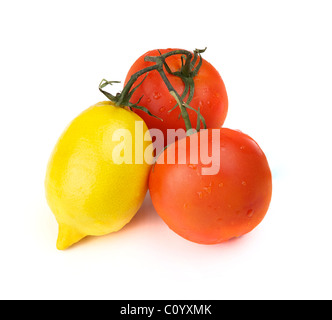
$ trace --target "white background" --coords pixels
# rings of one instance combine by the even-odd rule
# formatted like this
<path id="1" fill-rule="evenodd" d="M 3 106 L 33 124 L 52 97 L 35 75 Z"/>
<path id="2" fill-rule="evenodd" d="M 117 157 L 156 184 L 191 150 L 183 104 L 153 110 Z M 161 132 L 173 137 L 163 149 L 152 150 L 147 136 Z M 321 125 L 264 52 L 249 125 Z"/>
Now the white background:
<path id="1" fill-rule="evenodd" d="M 331 132 L 332 84 L 331 1 L 265 1 L 98 1 L 0 1 L 0 136 L 1 142 L 0 189 L 0 299 L 332 299 L 332 276 L 331 237 L 332 215 Z M 102 237 L 88 238 L 65 252 L 56 250 L 57 223 L 46 203 L 43 184 L 48 158 L 60 134 L 70 121 L 86 108 L 104 98 L 97 88 L 101 78 L 123 81 L 130 66 L 140 55 L 151 49 L 173 47 L 191 49 L 208 47 L 204 57 L 218 69 L 226 85 L 229 97 L 229 112 L 225 127 L 241 130 L 254 138 L 267 155 L 273 175 L 273 197 L 269 211 L 263 222 L 249 234 L 224 244 L 205 246 L 188 242 L 170 231 L 155 212 L 148 196 L 133 221 L 119 232 Z"/>

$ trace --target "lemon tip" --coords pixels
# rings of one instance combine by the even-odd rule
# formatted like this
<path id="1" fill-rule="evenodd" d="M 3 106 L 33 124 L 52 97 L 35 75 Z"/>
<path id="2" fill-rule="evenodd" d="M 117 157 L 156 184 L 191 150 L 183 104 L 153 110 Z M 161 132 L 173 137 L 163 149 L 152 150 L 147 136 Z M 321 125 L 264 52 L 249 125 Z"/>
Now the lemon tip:
<path id="1" fill-rule="evenodd" d="M 60 250 L 65 250 L 85 237 L 86 235 L 81 232 L 80 231 L 65 224 L 59 224 L 59 229 L 58 236 L 56 244 L 57 249 Z"/>

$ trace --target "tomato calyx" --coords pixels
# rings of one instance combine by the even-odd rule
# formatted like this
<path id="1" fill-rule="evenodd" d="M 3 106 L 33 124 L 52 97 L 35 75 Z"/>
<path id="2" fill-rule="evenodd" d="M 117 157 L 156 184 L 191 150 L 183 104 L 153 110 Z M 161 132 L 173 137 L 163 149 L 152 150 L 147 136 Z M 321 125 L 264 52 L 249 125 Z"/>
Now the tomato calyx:
<path id="1" fill-rule="evenodd" d="M 196 130 L 199 131 L 201 121 L 205 129 L 206 127 L 205 121 L 200 112 L 200 108 L 197 110 L 193 108 L 189 105 L 194 95 L 194 78 L 197 74 L 202 64 L 202 60 L 201 53 L 205 52 L 206 48 L 202 50 L 196 48 L 193 55 L 190 51 L 180 49 L 167 52 L 158 56 L 146 56 L 144 61 L 154 62 L 155 64 L 145 68 L 133 74 L 121 92 L 114 95 L 104 90 L 105 86 L 112 85 L 115 83 L 119 83 L 119 81 L 109 81 L 105 79 L 102 80 L 99 85 L 99 90 L 110 100 L 120 107 L 128 107 L 131 109 L 138 109 L 162 121 L 162 119 L 154 115 L 145 107 L 138 105 L 143 97 L 140 97 L 136 103 L 129 102 L 134 93 L 147 77 L 149 72 L 157 70 L 159 73 L 169 92 L 175 99 L 177 104 L 168 112 L 173 111 L 178 105 L 181 111 L 180 115 L 183 119 L 185 123 L 187 134 L 188 135 L 192 134 L 193 132 L 187 109 L 191 109 L 197 113 L 197 125 Z M 185 86 L 183 93 L 180 95 L 174 88 L 167 77 L 164 68 L 170 74 L 181 78 Z M 181 54 L 181 59 L 182 65 L 180 70 L 174 71 L 171 70 L 166 61 L 167 58 L 173 55 L 178 55 Z M 145 76 L 139 84 L 133 87 L 134 83 L 145 74 Z M 188 98 L 185 102 L 184 99 L 188 94 Z"/>
<path id="2" fill-rule="evenodd" d="M 193 132 L 187 109 L 191 109 L 197 113 L 197 123 L 196 130 L 200 131 L 200 123 L 202 122 L 204 129 L 206 129 L 206 125 L 204 117 L 200 114 L 200 107 L 196 110 L 189 105 L 193 98 L 194 94 L 194 77 L 197 75 L 202 64 L 202 60 L 201 53 L 205 52 L 207 48 L 203 49 L 195 49 L 193 54 L 189 51 L 180 49 L 171 51 L 163 54 L 159 51 L 160 56 L 146 56 L 144 61 L 154 62 L 161 67 L 157 68 L 159 73 L 167 87 L 170 93 L 175 99 L 177 103 L 169 112 L 171 112 L 179 106 L 181 111 L 180 115 L 183 119 L 185 123 L 187 134 L 188 135 L 192 134 Z M 163 69 L 163 65 L 167 73 L 180 78 L 184 83 L 185 87 L 181 97 L 178 92 L 173 87 L 167 77 Z M 166 61 L 167 58 L 173 55 L 177 55 L 181 53 L 181 61 L 182 65 L 180 70 L 174 71 L 171 70 Z M 189 93 L 187 100 L 185 102 L 184 100 L 188 93 Z M 197 64 L 197 59 L 199 60 Z"/>
<path id="3" fill-rule="evenodd" d="M 186 103 L 188 104 L 192 101 L 194 94 L 194 89 L 195 87 L 194 82 L 194 78 L 198 73 L 200 69 L 202 64 L 202 60 L 201 53 L 205 52 L 207 48 L 203 49 L 194 49 L 194 55 L 192 56 L 191 52 L 187 52 L 187 54 L 181 56 L 181 61 L 182 65 L 180 70 L 173 72 L 165 61 L 164 65 L 168 73 L 181 78 L 185 85 L 184 91 L 181 96 L 183 100 L 187 95 L 189 93 Z M 198 57 L 199 59 L 197 66 L 196 64 Z M 176 105 L 171 111 L 177 107 Z"/>

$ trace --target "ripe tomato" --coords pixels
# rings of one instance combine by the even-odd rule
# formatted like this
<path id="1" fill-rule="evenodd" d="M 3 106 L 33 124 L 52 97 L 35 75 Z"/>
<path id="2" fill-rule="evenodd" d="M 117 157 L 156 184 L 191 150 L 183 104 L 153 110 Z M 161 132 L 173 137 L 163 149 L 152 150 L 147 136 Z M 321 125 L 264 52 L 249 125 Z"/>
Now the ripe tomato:
<path id="1" fill-rule="evenodd" d="M 150 116 L 140 110 L 134 110 L 145 122 L 149 129 L 155 128 L 159 129 L 163 132 L 166 143 L 167 129 L 186 129 L 183 119 L 179 117 L 180 112 L 180 108 L 170 111 L 176 104 L 176 100 L 170 94 L 158 71 L 154 70 L 149 73 L 143 82 L 134 93 L 129 102 L 135 103 L 141 98 L 139 105 L 145 107 L 154 115 L 164 120 L 162 121 Z M 224 83 L 218 71 L 206 60 L 202 59 L 202 64 L 197 75 L 194 78 L 195 90 L 190 106 L 197 110 L 200 108 L 200 113 L 205 119 L 207 128 L 219 128 L 224 124 L 228 109 L 228 99 Z M 144 61 L 145 56 L 158 56 L 176 49 L 151 50 L 141 56 L 131 67 L 126 77 L 125 84 L 127 83 L 132 75 L 142 69 L 150 66 L 155 63 Z M 179 77 L 170 74 L 164 69 L 166 74 L 170 82 L 176 91 L 181 95 L 185 87 L 183 81 Z M 182 65 L 181 59 L 181 55 L 177 54 L 167 58 L 166 61 L 172 72 L 180 70 Z M 195 111 L 188 109 L 188 113 L 193 128 L 196 128 L 197 118 L 197 114 Z M 139 78 L 134 85 L 135 86 L 143 79 Z"/>
<path id="2" fill-rule="evenodd" d="M 248 136 L 238 131 L 223 128 L 204 130 L 180 140 L 169 146 L 160 156 L 149 178 L 149 188 L 152 201 L 157 212 L 170 228 L 179 235 L 188 240 L 203 244 L 214 244 L 223 242 L 234 237 L 238 237 L 251 231 L 262 221 L 268 209 L 272 193 L 272 181 L 270 169 L 265 155 L 256 142 Z M 198 161 L 191 161 L 198 154 Z M 170 163 L 175 154 L 175 162 Z M 206 174 L 208 169 L 210 174 Z"/>

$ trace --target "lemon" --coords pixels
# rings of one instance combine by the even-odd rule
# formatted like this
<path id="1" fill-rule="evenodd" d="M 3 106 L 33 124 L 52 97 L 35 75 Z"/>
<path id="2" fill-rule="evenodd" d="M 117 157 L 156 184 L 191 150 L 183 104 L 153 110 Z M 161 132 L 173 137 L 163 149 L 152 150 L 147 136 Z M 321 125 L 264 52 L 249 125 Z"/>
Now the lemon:
<path id="1" fill-rule="evenodd" d="M 75 118 L 60 137 L 52 153 L 48 164 L 45 182 L 46 196 L 49 206 L 54 214 L 59 225 L 57 244 L 58 250 L 64 250 L 88 235 L 99 236 L 120 230 L 132 219 L 142 204 L 148 188 L 148 177 L 154 153 L 145 152 L 151 145 L 151 139 L 146 124 L 136 113 L 121 107 L 117 107 L 112 101 L 105 101 L 92 106 Z M 137 123 L 141 124 L 143 135 L 137 138 Z"/>

